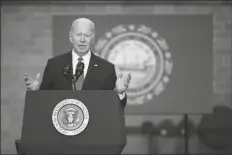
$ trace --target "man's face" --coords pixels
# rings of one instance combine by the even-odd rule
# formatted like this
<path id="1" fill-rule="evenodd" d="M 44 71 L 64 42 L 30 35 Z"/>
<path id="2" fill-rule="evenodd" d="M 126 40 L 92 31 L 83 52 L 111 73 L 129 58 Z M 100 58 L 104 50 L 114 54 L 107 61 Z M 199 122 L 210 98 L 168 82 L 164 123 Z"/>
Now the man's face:
<path id="1" fill-rule="evenodd" d="M 91 23 L 87 22 L 78 22 L 73 25 L 71 30 L 70 33 L 70 40 L 72 43 L 76 53 L 80 55 L 85 55 L 90 49 L 92 43 L 93 45 L 95 35 L 93 25 Z"/>

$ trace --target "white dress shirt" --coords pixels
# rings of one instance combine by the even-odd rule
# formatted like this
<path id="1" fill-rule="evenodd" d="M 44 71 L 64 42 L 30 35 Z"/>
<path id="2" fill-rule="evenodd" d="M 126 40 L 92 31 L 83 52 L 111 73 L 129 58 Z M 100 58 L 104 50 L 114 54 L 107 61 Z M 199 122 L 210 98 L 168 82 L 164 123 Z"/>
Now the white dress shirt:
<path id="1" fill-rule="evenodd" d="M 90 50 L 87 54 L 82 57 L 83 58 L 82 62 L 84 63 L 84 79 L 86 76 L 90 60 L 91 54 Z M 73 70 L 73 74 L 75 74 L 76 68 L 78 62 L 78 58 L 81 57 L 77 55 L 74 51 L 73 49 L 72 51 L 72 62 Z"/>
<path id="2" fill-rule="evenodd" d="M 89 51 L 87 54 L 82 57 L 83 58 L 82 62 L 84 63 L 84 79 L 86 76 L 89 65 L 91 56 L 91 52 Z M 77 55 L 74 51 L 73 49 L 72 51 L 72 59 L 73 73 L 74 76 L 76 68 L 78 62 L 78 58 L 81 57 Z M 125 96 L 125 92 L 122 94 L 118 94 L 120 99 L 122 100 Z"/>

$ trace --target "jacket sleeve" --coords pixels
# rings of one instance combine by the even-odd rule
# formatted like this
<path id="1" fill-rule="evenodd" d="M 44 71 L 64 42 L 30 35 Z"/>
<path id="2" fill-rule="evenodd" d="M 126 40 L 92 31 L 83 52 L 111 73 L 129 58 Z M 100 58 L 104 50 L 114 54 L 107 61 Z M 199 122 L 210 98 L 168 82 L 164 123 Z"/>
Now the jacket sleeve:
<path id="1" fill-rule="evenodd" d="M 127 96 L 125 92 L 125 96 L 121 101 L 121 103 L 123 107 L 124 109 L 127 103 Z"/>
<path id="2" fill-rule="evenodd" d="M 51 90 L 53 89 L 52 80 L 52 76 L 50 68 L 51 68 L 51 64 L 50 60 L 48 60 L 46 65 L 45 68 L 44 73 L 43 71 L 43 76 L 40 86 L 39 90 Z"/>
<path id="3" fill-rule="evenodd" d="M 113 81 L 114 85 L 114 89 L 116 87 L 115 83 L 116 84 L 117 77 L 116 74 L 115 67 L 113 67 L 113 74 L 112 72 L 113 76 L 114 83 Z M 121 103 L 122 107 L 123 106 L 124 109 L 127 103 L 127 96 L 125 92 L 125 96 L 121 101 L 120 99 Z"/>

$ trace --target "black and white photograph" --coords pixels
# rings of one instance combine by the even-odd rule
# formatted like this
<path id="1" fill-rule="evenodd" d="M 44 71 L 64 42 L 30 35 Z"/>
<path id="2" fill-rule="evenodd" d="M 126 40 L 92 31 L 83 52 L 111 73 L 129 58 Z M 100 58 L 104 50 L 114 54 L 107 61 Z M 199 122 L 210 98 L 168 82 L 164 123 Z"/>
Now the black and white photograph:
<path id="1" fill-rule="evenodd" d="M 197 154 L 227 155 L 232 154 L 232 3 L 226 0 L 204 1 L 160 1 L 156 0 L 144 1 L 135 0 L 109 1 L 46 1 L 13 0 L 2 2 L 1 7 L 1 154 L 16 154 L 20 155 L 37 154 L 76 154 L 166 154 L 181 154 L 186 155 Z"/>

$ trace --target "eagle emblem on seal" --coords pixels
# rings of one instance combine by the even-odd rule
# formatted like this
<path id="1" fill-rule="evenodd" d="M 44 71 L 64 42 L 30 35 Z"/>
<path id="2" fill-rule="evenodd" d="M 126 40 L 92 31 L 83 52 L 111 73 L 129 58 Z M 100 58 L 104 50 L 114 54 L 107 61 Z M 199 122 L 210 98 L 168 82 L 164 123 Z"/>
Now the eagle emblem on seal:
<path id="1" fill-rule="evenodd" d="M 78 121 L 79 123 L 80 118 L 78 116 L 78 111 L 74 108 L 69 108 L 63 111 L 64 118 L 63 116 L 63 123 L 69 126 L 70 127 L 75 126 L 73 125 L 77 124 Z"/>

